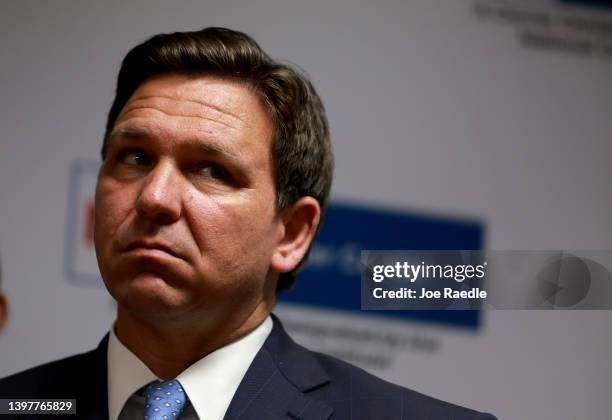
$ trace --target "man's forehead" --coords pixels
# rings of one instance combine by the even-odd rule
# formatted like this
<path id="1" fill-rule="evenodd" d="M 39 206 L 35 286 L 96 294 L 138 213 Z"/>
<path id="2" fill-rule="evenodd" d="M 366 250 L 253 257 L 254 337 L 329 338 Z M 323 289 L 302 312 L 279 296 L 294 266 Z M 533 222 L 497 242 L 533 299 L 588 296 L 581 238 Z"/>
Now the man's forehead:
<path id="1" fill-rule="evenodd" d="M 252 116 L 255 110 L 265 111 L 259 99 L 255 94 L 245 83 L 211 76 L 188 76 L 171 74 L 157 76 L 147 80 L 138 87 L 124 106 L 118 119 L 133 110 L 152 106 L 170 114 L 182 114 L 186 116 L 192 116 L 208 118 L 229 127 L 236 127 L 245 124 L 249 126 L 252 122 Z"/>
<path id="2" fill-rule="evenodd" d="M 118 140 L 159 140 L 175 142 L 210 153 L 232 157 L 238 160 L 244 160 L 246 151 L 245 147 L 260 156 L 269 156 L 274 128 L 272 123 L 255 93 L 243 83 L 212 77 L 190 77 L 178 75 L 163 75 L 148 80 L 139 86 L 124 107 L 108 137 L 108 146 L 112 147 Z"/>

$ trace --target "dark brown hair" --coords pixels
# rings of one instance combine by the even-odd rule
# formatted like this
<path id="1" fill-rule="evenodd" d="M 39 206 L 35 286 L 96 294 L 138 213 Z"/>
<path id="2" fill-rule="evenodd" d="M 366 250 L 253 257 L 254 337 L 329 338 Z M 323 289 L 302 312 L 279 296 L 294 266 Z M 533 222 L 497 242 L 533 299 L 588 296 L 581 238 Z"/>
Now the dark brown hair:
<path id="1" fill-rule="evenodd" d="M 123 60 L 118 76 L 116 94 L 108 116 L 101 154 L 105 160 L 108 138 L 121 111 L 135 90 L 147 79 L 161 74 L 209 75 L 238 80 L 245 83 L 258 95 L 275 126 L 271 152 L 274 165 L 277 196 L 277 210 L 281 212 L 303 196 L 312 196 L 318 201 L 323 212 L 330 191 L 333 174 L 334 160 L 331 148 L 328 125 L 323 104 L 311 83 L 301 72 L 290 66 L 271 59 L 251 37 L 244 33 L 224 28 L 209 27 L 199 31 L 159 34 L 132 49 Z M 298 271 L 305 263 L 307 254 L 294 271 L 280 274 L 277 291 L 292 288 Z"/>

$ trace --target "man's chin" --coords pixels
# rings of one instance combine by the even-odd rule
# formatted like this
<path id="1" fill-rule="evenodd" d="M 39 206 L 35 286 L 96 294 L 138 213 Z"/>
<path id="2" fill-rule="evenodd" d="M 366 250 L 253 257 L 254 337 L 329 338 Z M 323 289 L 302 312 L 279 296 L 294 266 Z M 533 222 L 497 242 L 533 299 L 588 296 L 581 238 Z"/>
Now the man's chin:
<path id="1" fill-rule="evenodd" d="M 190 299 L 186 294 L 185 290 L 178 288 L 158 273 L 143 271 L 113 288 L 108 287 L 120 307 L 132 313 L 153 318 L 171 318 L 185 311 L 189 306 Z"/>

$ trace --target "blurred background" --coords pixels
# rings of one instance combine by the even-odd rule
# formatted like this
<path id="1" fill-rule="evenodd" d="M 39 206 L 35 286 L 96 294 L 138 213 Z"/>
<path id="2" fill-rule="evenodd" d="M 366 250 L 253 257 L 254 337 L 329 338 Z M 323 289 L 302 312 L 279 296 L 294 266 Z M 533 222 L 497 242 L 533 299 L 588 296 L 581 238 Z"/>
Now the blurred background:
<path id="1" fill-rule="evenodd" d="M 361 311 L 353 293 L 359 288 L 358 263 L 360 249 L 612 249 L 612 117 L 612 1 L 511 0 L 380 0 L 373 2 L 347 0 L 160 1 L 38 1 L 3 2 L 0 17 L 0 127 L 0 234 L 1 286 L 10 303 L 10 319 L 0 335 L 0 377 L 96 346 L 113 321 L 114 303 L 107 294 L 97 272 L 91 234 L 91 207 L 103 129 L 121 60 L 130 48 L 156 33 L 224 26 L 250 33 L 271 56 L 296 63 L 311 77 L 327 108 L 337 161 L 330 218 L 297 289 L 284 297 L 277 311 L 298 341 L 346 359 L 389 380 L 445 400 L 496 414 L 500 420 L 612 419 L 612 314 L 608 311 L 502 311 L 386 314 Z"/>

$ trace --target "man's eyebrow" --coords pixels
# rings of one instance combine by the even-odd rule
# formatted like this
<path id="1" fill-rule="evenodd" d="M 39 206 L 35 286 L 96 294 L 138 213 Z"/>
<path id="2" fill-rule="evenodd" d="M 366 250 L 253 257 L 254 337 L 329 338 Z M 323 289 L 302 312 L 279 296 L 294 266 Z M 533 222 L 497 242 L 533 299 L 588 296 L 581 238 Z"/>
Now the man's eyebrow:
<path id="1" fill-rule="evenodd" d="M 241 165 L 243 161 L 240 156 L 240 155 L 230 148 L 221 147 L 213 143 L 203 143 L 199 141 L 195 141 L 194 144 L 196 148 L 205 153 L 210 155 L 222 157 L 227 160 L 231 163 L 237 166 Z"/>
<path id="2" fill-rule="evenodd" d="M 114 128 L 111 132 L 109 136 L 109 141 L 114 139 L 118 137 L 123 137 L 135 139 L 138 138 L 151 137 L 152 134 L 150 130 L 138 127 L 122 127 L 118 128 Z"/>
<path id="3" fill-rule="evenodd" d="M 211 142 L 203 142 L 199 139 L 195 138 L 193 140 L 188 142 L 189 145 L 207 154 L 226 158 L 235 165 L 240 165 L 243 160 L 237 152 L 232 147 L 223 147 Z M 109 136 L 109 144 L 119 138 L 123 138 L 136 140 L 157 137 L 151 130 L 141 127 L 120 127 L 112 130 Z"/>

